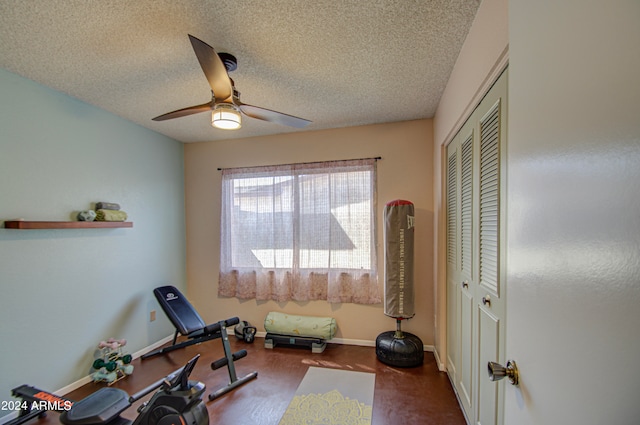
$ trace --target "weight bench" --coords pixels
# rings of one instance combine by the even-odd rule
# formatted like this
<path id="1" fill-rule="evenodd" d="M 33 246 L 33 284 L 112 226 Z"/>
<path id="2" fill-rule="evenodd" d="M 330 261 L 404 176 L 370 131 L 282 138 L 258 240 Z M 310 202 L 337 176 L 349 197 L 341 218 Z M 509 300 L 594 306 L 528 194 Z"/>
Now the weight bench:
<path id="1" fill-rule="evenodd" d="M 212 370 L 227 366 L 231 382 L 226 386 L 209 395 L 209 399 L 212 400 L 241 385 L 257 377 L 257 372 L 253 372 L 238 380 L 233 362 L 248 355 L 245 349 L 232 353 L 226 328 L 240 323 L 238 316 L 207 325 L 195 309 L 179 290 L 173 286 L 169 285 L 154 289 L 154 295 L 163 310 L 176 329 L 173 339 L 172 345 L 147 353 L 141 356 L 143 360 L 153 356 L 170 352 L 182 348 L 214 339 L 222 339 L 225 357 L 215 361 L 211 365 Z M 177 342 L 178 335 L 183 335 L 189 339 L 181 342 Z"/>

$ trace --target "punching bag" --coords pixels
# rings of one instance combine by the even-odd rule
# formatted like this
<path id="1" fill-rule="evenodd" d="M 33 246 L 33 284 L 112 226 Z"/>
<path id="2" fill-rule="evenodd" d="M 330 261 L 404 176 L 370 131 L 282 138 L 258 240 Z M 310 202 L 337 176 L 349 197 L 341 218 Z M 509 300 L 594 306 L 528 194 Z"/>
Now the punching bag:
<path id="1" fill-rule="evenodd" d="M 394 318 L 407 319 L 415 316 L 414 303 L 414 284 L 413 280 L 414 274 L 414 204 L 405 200 L 395 200 L 386 204 L 384 209 L 385 283 L 384 301 L 385 307 L 384 314 Z"/>
<path id="2" fill-rule="evenodd" d="M 412 318 L 415 314 L 414 275 L 414 205 L 410 201 L 402 200 L 395 200 L 386 204 L 384 211 L 384 237 L 385 271 L 384 314 L 396 319 L 396 331 L 382 332 L 376 339 L 376 354 L 378 359 L 385 364 L 398 367 L 415 367 L 421 365 L 424 359 L 424 351 L 423 344 L 419 337 L 410 333 L 401 331 L 401 321 Z"/>

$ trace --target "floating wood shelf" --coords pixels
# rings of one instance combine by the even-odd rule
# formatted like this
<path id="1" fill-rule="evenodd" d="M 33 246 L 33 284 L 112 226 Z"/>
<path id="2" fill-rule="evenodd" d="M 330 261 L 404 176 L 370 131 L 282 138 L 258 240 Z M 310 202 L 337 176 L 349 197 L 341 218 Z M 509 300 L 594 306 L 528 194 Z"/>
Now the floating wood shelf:
<path id="1" fill-rule="evenodd" d="M 4 227 L 8 229 L 73 229 L 96 228 L 129 228 L 133 227 L 133 222 L 127 222 L 85 221 L 32 221 L 14 220 L 4 221 Z"/>

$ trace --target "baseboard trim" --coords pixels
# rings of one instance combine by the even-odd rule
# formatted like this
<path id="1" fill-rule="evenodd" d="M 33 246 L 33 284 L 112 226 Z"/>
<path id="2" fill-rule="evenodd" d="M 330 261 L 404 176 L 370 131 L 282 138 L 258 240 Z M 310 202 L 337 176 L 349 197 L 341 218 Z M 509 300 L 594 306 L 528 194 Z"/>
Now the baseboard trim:
<path id="1" fill-rule="evenodd" d="M 436 351 L 435 346 L 433 350 L 432 350 L 434 354 L 436 362 L 436 364 L 440 372 L 446 372 L 446 368 L 445 364 L 441 361 L 437 350 Z"/>
<path id="2" fill-rule="evenodd" d="M 446 373 L 449 380 L 449 381 L 455 395 L 461 411 L 467 425 L 472 425 L 468 417 L 461 401 L 460 396 L 455 385 L 454 379 L 453 379 L 451 375 L 447 370 Z"/>
<path id="3" fill-rule="evenodd" d="M 327 341 L 328 343 L 332 343 L 346 345 L 350 345 L 371 347 L 375 347 L 376 345 L 375 341 L 369 340 L 352 339 L 342 338 L 333 338 Z M 427 352 L 434 352 L 436 348 L 432 345 L 423 345 L 423 350 Z M 257 331 L 256 337 L 264 338 L 266 336 L 266 332 Z"/>
<path id="4" fill-rule="evenodd" d="M 140 350 L 136 352 L 132 355 L 134 359 L 136 359 L 140 357 L 144 354 L 156 349 L 169 342 L 173 340 L 173 335 L 164 338 L 155 343 Z"/>
<path id="5" fill-rule="evenodd" d="M 352 339 L 338 338 L 334 338 L 328 341 L 328 342 L 337 344 L 346 345 L 364 346 L 369 347 L 375 347 L 376 345 L 375 341 L 367 340 Z"/>
<path id="6" fill-rule="evenodd" d="M 56 394 L 66 394 L 77 389 L 86 384 L 92 381 L 91 375 L 87 375 L 79 380 L 54 392 Z M 172 341 L 173 336 L 168 336 L 151 345 L 144 348 L 132 354 L 132 358 L 136 359 L 140 357 L 144 354 L 157 348 L 158 348 L 168 342 Z"/>
<path id="7" fill-rule="evenodd" d="M 348 345 L 354 345 L 359 346 L 376 347 L 376 341 L 366 340 L 350 339 L 338 338 L 333 338 L 327 342 Z M 428 352 L 433 352 L 435 347 L 432 345 L 423 345 L 423 351 Z"/>

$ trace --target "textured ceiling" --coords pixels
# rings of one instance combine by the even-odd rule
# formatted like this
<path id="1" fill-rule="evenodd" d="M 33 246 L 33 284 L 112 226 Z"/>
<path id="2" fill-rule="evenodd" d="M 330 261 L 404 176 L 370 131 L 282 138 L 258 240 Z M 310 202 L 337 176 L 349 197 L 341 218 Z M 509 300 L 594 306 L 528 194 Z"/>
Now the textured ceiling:
<path id="1" fill-rule="evenodd" d="M 479 4 L 479 0 L 214 0 L 209 1 L 163 0 L 1 0 L 0 5 L 0 67 L 104 109 L 143 126 L 183 142 L 196 142 L 418 119 L 432 117 Z M 245 103 L 301 117 L 313 121 L 307 128 L 297 129 L 245 117 L 242 128 L 236 132 L 214 129 L 210 124 L 210 113 L 205 113 L 159 122 L 150 119 L 166 112 L 211 101 L 210 89 L 188 39 L 189 33 L 213 46 L 217 52 L 230 52 L 238 58 L 238 68 L 230 74 Z"/>

